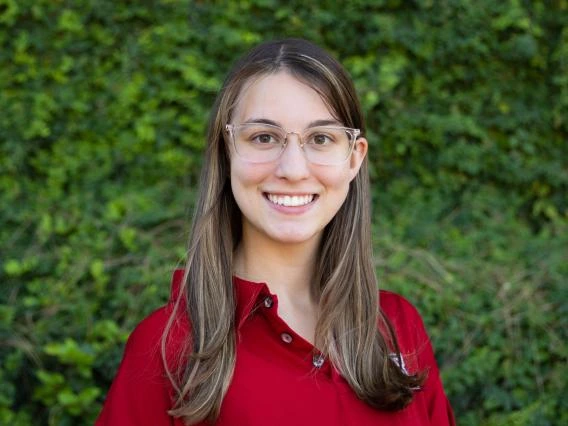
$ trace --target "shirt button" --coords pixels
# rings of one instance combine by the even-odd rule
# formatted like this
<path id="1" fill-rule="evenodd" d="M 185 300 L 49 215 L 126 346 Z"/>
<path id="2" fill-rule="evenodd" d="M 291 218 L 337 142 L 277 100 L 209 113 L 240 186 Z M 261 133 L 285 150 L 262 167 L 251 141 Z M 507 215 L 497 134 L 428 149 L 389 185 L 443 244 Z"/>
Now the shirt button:
<path id="1" fill-rule="evenodd" d="M 282 341 L 288 344 L 292 342 L 293 339 L 291 335 L 287 333 L 281 333 L 281 337 Z"/>
<path id="2" fill-rule="evenodd" d="M 321 368 L 324 363 L 324 356 L 320 354 L 316 354 L 313 356 L 313 360 L 312 362 L 315 368 Z"/>
<path id="3" fill-rule="evenodd" d="M 273 301 L 271 297 L 269 296 L 267 296 L 264 300 L 264 306 L 267 308 L 271 308 L 273 304 Z"/>

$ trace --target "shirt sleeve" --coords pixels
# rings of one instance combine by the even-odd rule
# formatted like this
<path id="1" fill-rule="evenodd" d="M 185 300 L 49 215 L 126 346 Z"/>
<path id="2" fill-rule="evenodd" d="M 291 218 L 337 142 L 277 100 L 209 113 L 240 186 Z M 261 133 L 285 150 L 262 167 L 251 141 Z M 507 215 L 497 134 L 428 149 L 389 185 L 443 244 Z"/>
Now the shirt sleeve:
<path id="1" fill-rule="evenodd" d="M 431 425 L 442 426 L 456 426 L 453 411 L 445 394 L 438 367 L 434 355 L 432 346 L 424 328 L 422 321 L 419 316 L 421 330 L 418 334 L 423 336 L 423 350 L 418 354 L 419 358 L 419 363 L 428 373 L 427 379 L 423 387 L 423 390 L 427 405 L 430 422 Z"/>
<path id="2" fill-rule="evenodd" d="M 453 411 L 445 394 L 438 367 L 431 342 L 424 325 L 422 318 L 414 306 L 404 298 L 393 293 L 382 291 L 380 295 L 381 307 L 392 322 L 395 328 L 399 345 L 404 357 L 408 361 L 410 370 L 414 372 L 427 371 L 427 378 L 421 390 L 416 395 L 417 403 L 424 407 L 420 410 L 428 416 L 429 424 L 435 426 L 456 426 Z"/>
<path id="3" fill-rule="evenodd" d="M 102 410 L 94 426 L 169 426 L 174 424 L 173 418 L 167 413 L 171 406 L 171 386 L 165 374 L 160 347 L 161 338 L 168 316 L 166 308 L 161 308 L 153 313 L 139 324 L 128 339 L 122 361 L 108 393 Z"/>

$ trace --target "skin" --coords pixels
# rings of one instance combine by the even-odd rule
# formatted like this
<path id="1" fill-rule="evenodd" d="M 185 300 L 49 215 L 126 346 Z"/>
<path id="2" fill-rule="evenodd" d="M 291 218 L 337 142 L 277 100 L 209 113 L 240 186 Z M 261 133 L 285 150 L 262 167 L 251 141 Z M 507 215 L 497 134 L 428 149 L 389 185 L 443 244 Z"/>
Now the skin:
<path id="1" fill-rule="evenodd" d="M 268 163 L 251 163 L 239 157 L 230 143 L 231 173 L 231 184 L 234 197 L 242 213 L 243 235 L 241 242 L 235 253 L 235 274 L 254 281 L 266 282 L 272 292 L 278 296 L 279 305 L 278 312 L 288 325 L 307 340 L 313 342 L 315 326 L 317 319 L 317 307 L 310 294 L 310 280 L 323 230 L 340 208 L 348 194 L 349 184 L 358 172 L 369 146 L 365 138 L 359 138 L 350 157 L 343 164 L 330 166 L 315 165 L 306 160 L 296 135 L 289 135 L 291 139 L 279 159 Z M 285 71 L 281 71 L 256 80 L 243 89 L 232 120 L 235 125 L 258 119 L 270 119 L 288 131 L 301 132 L 317 120 L 333 121 L 340 126 L 318 93 Z M 298 196 L 314 195 L 313 201 L 302 207 L 284 207 L 276 205 L 268 199 L 267 194 Z"/>

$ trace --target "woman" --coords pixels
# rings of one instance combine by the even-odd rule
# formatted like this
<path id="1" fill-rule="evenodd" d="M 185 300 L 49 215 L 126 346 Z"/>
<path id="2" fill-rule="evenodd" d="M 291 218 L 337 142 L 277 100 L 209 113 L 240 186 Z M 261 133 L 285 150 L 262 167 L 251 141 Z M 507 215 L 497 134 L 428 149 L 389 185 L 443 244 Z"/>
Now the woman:
<path id="1" fill-rule="evenodd" d="M 371 251 L 370 198 L 366 156 L 368 148 L 363 119 L 352 82 L 341 65 L 322 49 L 306 41 L 290 39 L 260 44 L 236 64 L 224 83 L 211 117 L 200 190 L 185 269 L 175 273 L 171 301 L 142 322 L 129 338 L 124 357 L 96 425 L 374 425 L 449 425 L 454 423 L 428 339 L 418 312 L 406 301 L 393 293 L 378 292 Z"/>

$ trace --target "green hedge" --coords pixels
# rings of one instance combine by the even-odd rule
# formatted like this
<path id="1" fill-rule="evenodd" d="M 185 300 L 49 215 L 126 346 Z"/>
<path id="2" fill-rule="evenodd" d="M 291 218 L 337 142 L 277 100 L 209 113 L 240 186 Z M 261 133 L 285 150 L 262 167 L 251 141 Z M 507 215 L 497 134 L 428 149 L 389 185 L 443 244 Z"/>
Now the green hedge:
<path id="1" fill-rule="evenodd" d="M 165 0 L 149 2 L 98 0 L 0 0 L 0 423 L 14 425 L 88 425 L 94 421 L 119 361 L 125 340 L 136 323 L 167 298 L 170 273 L 183 257 L 209 110 L 226 71 L 237 56 L 262 39 L 299 35 L 329 48 L 350 70 L 362 99 L 368 124 L 375 216 L 377 266 L 382 286 L 403 293 L 421 309 L 436 347 L 446 386 L 461 425 L 567 425 L 568 405 L 566 401 L 568 305 L 566 248 L 568 244 L 568 3 L 564 1 L 529 1 L 449 0 L 316 2 L 257 0 L 238 2 Z"/>

